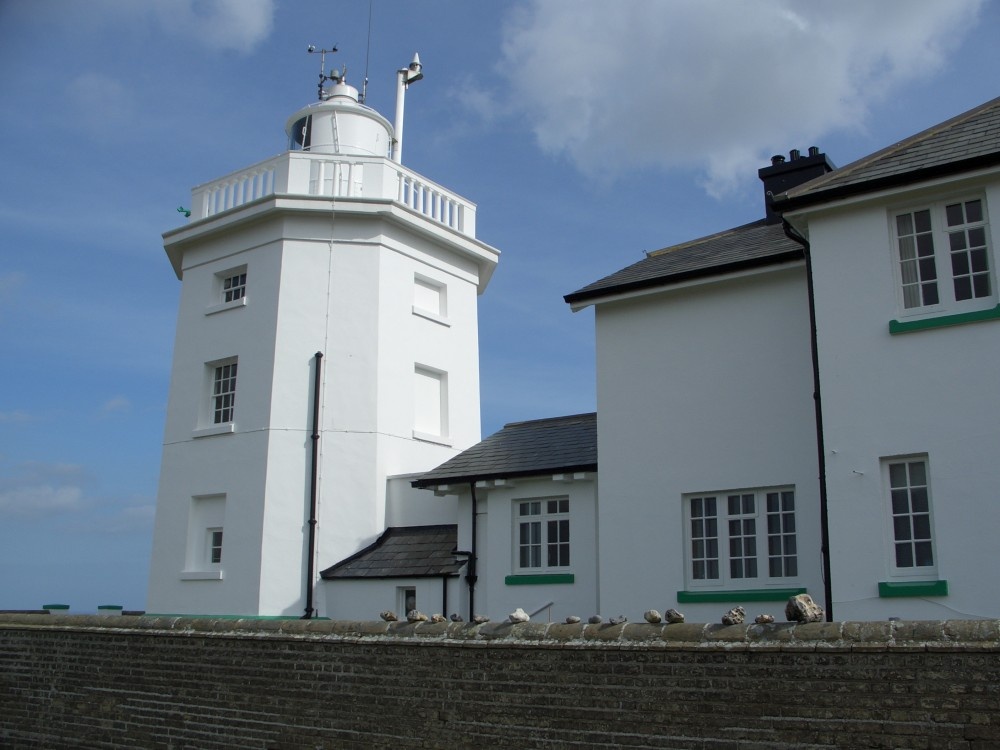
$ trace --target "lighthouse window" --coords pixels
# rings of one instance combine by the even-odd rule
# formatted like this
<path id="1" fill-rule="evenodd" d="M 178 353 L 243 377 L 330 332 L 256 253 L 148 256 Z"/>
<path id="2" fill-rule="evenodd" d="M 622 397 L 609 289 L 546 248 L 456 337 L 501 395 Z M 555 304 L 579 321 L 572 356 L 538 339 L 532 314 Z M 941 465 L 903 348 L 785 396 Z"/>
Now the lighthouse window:
<path id="1" fill-rule="evenodd" d="M 229 268 L 214 274 L 212 281 L 209 303 L 205 310 L 205 315 L 211 315 L 225 311 L 243 307 L 247 305 L 248 279 L 248 270 L 246 264 L 233 268 Z"/>
<path id="2" fill-rule="evenodd" d="M 225 277 L 223 280 L 223 294 L 225 303 L 232 303 L 244 297 L 246 292 L 247 273 L 243 271 L 244 272 Z"/>
<path id="3" fill-rule="evenodd" d="M 215 367 L 214 373 L 212 399 L 213 413 L 213 422 L 217 424 L 233 422 L 234 417 L 237 368 L 237 362 L 233 361 Z"/>
<path id="4" fill-rule="evenodd" d="M 291 141 L 288 149 L 293 150 L 297 146 L 303 150 L 309 151 L 311 144 L 311 116 L 307 116 L 297 121 L 290 131 Z"/>

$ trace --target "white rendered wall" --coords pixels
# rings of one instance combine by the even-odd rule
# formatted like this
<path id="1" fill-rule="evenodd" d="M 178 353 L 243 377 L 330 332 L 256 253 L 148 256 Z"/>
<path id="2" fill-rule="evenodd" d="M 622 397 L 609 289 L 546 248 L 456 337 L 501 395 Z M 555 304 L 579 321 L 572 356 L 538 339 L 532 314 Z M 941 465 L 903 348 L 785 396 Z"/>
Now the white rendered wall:
<path id="1" fill-rule="evenodd" d="M 684 494 L 793 485 L 796 496 L 800 582 L 818 602 L 823 598 L 820 564 L 817 466 L 804 266 L 796 266 L 598 305 L 596 314 L 600 522 L 600 604 L 605 614 L 624 614 L 634 621 L 647 609 L 679 609 L 692 621 L 716 621 L 729 607 L 745 603 L 734 593 L 731 603 L 677 603 L 677 592 L 685 589 L 685 534 L 682 498 Z M 780 615 L 785 602 L 745 604 L 747 609 Z M 752 587 L 768 588 L 766 577 Z"/>
<path id="2" fill-rule="evenodd" d="M 992 569 L 1000 511 L 996 496 L 1000 480 L 997 379 L 1000 368 L 1000 320 L 889 335 L 888 322 L 898 317 L 889 208 L 916 207 L 947 196 L 984 194 L 994 226 L 1000 219 L 1000 186 L 995 182 L 985 188 L 980 184 L 951 184 L 906 195 L 810 217 L 809 230 L 815 273 L 830 508 L 834 610 L 837 619 L 1000 617 L 1000 586 Z M 886 490 L 880 471 L 880 458 L 912 454 L 928 454 L 937 571 L 914 579 L 947 580 L 948 597 L 878 599 L 878 581 L 907 581 L 907 577 L 891 577 L 891 530 Z M 994 286 L 998 260 L 995 243 L 991 259 Z M 938 269 L 943 283 L 950 283 L 949 269 Z"/>
<path id="3" fill-rule="evenodd" d="M 406 615 L 400 602 L 399 589 L 409 587 L 416 589 L 417 609 L 429 617 L 433 614 L 448 614 L 465 611 L 460 609 L 460 589 L 466 587 L 459 577 L 448 577 L 447 582 L 447 602 L 443 589 L 444 583 L 441 578 L 412 578 L 324 581 L 321 585 L 326 605 L 321 611 L 322 615 L 331 619 L 364 621 L 377 620 L 383 611 L 394 612 L 400 621 L 405 622 Z"/>
<path id="4" fill-rule="evenodd" d="M 475 614 L 488 615 L 493 621 L 503 620 L 519 606 L 529 613 L 551 603 L 532 620 L 562 622 L 569 614 L 585 618 L 598 612 L 597 577 L 597 484 L 593 475 L 588 474 L 585 479 L 570 481 L 554 481 L 550 478 L 523 478 L 511 480 L 488 487 L 477 486 L 477 582 L 475 590 Z M 515 566 L 515 503 L 521 500 L 560 498 L 568 497 L 570 512 L 570 567 L 547 572 L 573 573 L 574 583 L 556 583 L 511 585 L 505 582 L 507 576 L 523 574 Z M 468 551 L 473 550 L 471 529 L 472 509 L 471 495 L 466 487 L 459 496 L 457 511 L 459 528 L 458 549 Z M 467 583 L 462 577 L 462 609 L 458 610 L 465 618 L 469 616 Z"/>
<path id="5" fill-rule="evenodd" d="M 479 440 L 477 297 L 481 265 L 467 254 L 492 249 L 431 225 L 420 216 L 383 211 L 358 201 L 333 214 L 328 201 L 313 201 L 297 212 L 257 206 L 237 209 L 167 238 L 172 253 L 181 248 L 183 280 L 156 526 L 148 608 L 152 611 L 297 615 L 304 609 L 314 353 L 323 352 L 317 555 L 316 571 L 343 559 L 374 540 L 384 527 L 387 475 L 430 469 Z M 181 575 L 191 497 L 211 492 L 227 494 L 223 579 L 188 581 Z M 432 441 L 413 437 L 413 368 L 422 362 L 448 373 L 448 434 Z M 239 359 L 234 432 L 194 437 L 208 400 L 205 362 L 237 355 Z M 206 316 L 216 272 L 247 265 L 247 303 Z M 413 314 L 414 278 L 417 273 L 448 286 L 447 320 L 435 321 Z M 232 218 L 244 212 L 256 220 L 242 224 Z"/>

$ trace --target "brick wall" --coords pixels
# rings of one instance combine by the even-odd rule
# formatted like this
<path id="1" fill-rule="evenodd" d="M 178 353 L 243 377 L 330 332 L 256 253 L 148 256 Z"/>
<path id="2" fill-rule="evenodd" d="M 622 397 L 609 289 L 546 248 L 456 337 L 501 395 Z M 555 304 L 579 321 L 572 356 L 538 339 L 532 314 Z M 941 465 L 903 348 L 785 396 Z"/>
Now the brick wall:
<path id="1" fill-rule="evenodd" d="M 407 624 L 35 615 L 0 615 L 0 748 L 332 748 L 597 747 L 730 749 L 775 748 L 1000 748 L 1000 621 L 742 625 L 699 625 Z"/>

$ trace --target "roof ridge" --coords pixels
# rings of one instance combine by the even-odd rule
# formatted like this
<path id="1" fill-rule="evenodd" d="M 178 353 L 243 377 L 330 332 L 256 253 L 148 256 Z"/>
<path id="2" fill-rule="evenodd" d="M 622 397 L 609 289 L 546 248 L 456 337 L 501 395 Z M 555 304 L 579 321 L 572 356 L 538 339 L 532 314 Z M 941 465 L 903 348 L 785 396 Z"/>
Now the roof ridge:
<path id="1" fill-rule="evenodd" d="M 555 422 L 592 417 L 596 416 L 596 411 L 576 414 L 517 421 L 504 424 L 504 428 L 535 424 L 536 425 L 545 422 Z"/>
<path id="2" fill-rule="evenodd" d="M 840 168 L 786 191 L 784 195 L 787 199 L 800 194 L 816 192 L 829 182 L 839 180 L 896 152 L 901 152 L 919 142 L 948 130 L 1000 105 L 1000 97 L 996 97 L 944 121 L 931 126 L 919 132 L 845 165 Z"/>

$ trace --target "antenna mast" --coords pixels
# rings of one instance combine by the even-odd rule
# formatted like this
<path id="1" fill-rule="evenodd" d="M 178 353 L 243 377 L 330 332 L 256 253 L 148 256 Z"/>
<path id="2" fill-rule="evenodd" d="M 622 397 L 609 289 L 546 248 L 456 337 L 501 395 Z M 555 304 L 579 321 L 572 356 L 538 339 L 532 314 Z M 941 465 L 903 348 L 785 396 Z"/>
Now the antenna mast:
<path id="1" fill-rule="evenodd" d="M 339 50 L 335 43 L 330 49 L 323 49 L 317 50 L 315 46 L 310 44 L 307 48 L 307 52 L 311 54 L 317 52 L 321 52 L 321 61 L 319 74 L 318 91 L 318 100 L 323 101 L 323 86 L 326 81 L 332 81 L 339 82 L 343 76 L 337 71 L 331 71 L 329 75 L 325 73 L 325 55 L 328 53 L 334 54 Z"/>
<path id="2" fill-rule="evenodd" d="M 369 12 L 368 37 L 366 51 L 366 57 L 364 77 L 361 94 L 360 93 L 359 102 L 365 104 L 367 89 L 371 44 L 372 24 L 372 10 L 374 0 L 369 0 Z"/>

